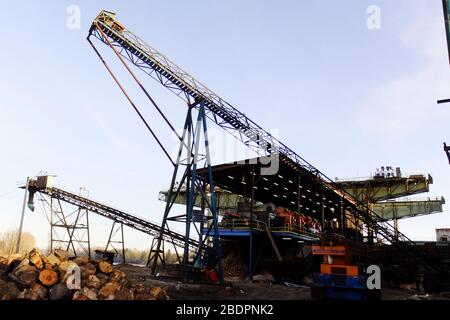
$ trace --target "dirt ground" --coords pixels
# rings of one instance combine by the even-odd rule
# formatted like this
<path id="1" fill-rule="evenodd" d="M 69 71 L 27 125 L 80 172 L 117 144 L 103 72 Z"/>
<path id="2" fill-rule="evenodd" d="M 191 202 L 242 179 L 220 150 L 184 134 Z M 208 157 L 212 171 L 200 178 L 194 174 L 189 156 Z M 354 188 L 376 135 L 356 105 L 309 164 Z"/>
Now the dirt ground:
<path id="1" fill-rule="evenodd" d="M 245 280 L 241 280 L 237 278 L 230 278 L 226 279 L 227 284 L 222 286 L 211 284 L 188 284 L 172 278 L 162 277 L 155 278 L 151 276 L 148 268 L 130 265 L 121 265 L 117 267 L 126 273 L 128 278 L 131 283 L 141 283 L 147 287 L 159 286 L 165 289 L 171 299 L 202 300 L 311 300 L 309 288 L 301 287 L 290 287 L 284 284 L 267 282 L 268 281 L 250 283 Z M 450 300 L 450 292 L 435 294 L 430 294 L 418 293 L 412 290 L 398 289 L 382 289 L 382 300 Z"/>

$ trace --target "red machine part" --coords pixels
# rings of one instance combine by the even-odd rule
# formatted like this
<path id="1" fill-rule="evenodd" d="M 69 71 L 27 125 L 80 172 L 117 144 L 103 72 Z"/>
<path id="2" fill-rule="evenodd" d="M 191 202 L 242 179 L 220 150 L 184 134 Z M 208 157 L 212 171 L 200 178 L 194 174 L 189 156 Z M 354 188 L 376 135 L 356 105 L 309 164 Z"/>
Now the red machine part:
<path id="1" fill-rule="evenodd" d="M 291 226 L 295 226 L 301 228 L 305 228 L 305 229 L 314 233 L 321 233 L 321 225 L 318 220 L 300 213 L 300 214 L 296 212 L 282 207 L 278 207 L 275 212 L 277 216 L 283 219 L 284 223 Z"/>

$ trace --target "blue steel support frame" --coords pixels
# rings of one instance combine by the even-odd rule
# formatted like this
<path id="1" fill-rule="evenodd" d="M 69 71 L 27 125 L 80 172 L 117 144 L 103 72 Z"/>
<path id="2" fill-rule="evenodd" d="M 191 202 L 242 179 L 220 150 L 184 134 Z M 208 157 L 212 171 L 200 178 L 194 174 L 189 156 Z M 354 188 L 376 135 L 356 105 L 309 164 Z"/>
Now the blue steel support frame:
<path id="1" fill-rule="evenodd" d="M 221 262 L 221 252 L 218 225 L 218 215 L 215 203 L 214 183 L 212 173 L 207 125 L 204 102 L 200 102 L 199 105 L 196 126 L 192 136 L 193 152 L 192 156 L 193 158 L 190 170 L 190 180 L 187 184 L 189 190 L 187 199 L 186 214 L 186 229 L 185 233 L 186 243 L 190 242 L 189 241 L 191 230 L 191 223 L 193 222 L 195 197 L 197 193 L 196 189 L 202 190 L 199 192 L 203 197 L 212 216 L 212 226 L 214 229 L 213 238 L 213 243 L 218 262 L 218 267 L 219 279 L 223 284 L 223 272 Z M 204 192 L 197 175 L 197 167 L 199 160 L 199 151 L 201 136 L 203 132 L 205 151 L 205 157 L 208 174 L 208 182 L 211 196 L 211 201 L 208 200 Z M 205 242 L 211 233 L 209 228 L 204 239 L 200 239 L 199 244 L 199 248 L 194 261 L 194 265 L 203 267 L 207 253 L 202 252 L 202 248 L 205 244 Z M 188 274 L 189 258 L 189 246 L 185 244 L 183 260 L 185 276 Z M 200 237 L 202 237 L 202 232 L 199 232 Z M 192 120 L 192 117 L 187 118 Z M 202 220 L 201 224 L 205 223 Z"/>
<path id="2" fill-rule="evenodd" d="M 162 224 L 161 232 L 151 258 L 151 263 L 152 273 L 156 274 L 157 265 L 159 259 L 164 265 L 164 260 L 161 254 L 161 248 L 163 244 L 162 232 L 169 229 L 168 221 L 176 221 L 185 223 L 185 243 L 183 257 L 182 261 L 183 265 L 183 276 L 185 281 L 189 281 L 189 274 L 192 267 L 202 269 L 210 258 L 210 254 L 215 254 L 217 261 L 217 266 L 220 284 L 224 284 L 223 271 L 221 261 L 220 236 L 218 226 L 218 213 L 215 204 L 215 196 L 210 154 L 208 133 L 204 102 L 198 101 L 193 104 L 189 105 L 179 149 L 178 152 L 171 183 Z M 170 216 L 170 212 L 175 199 L 184 185 L 187 191 L 186 208 L 185 215 L 179 216 Z M 204 161 L 208 171 L 207 183 L 209 184 L 210 192 L 210 201 L 203 188 L 203 179 L 197 175 L 197 170 L 199 163 Z M 194 225 L 194 229 L 198 232 L 199 242 L 194 260 L 191 263 L 189 255 L 190 254 L 189 245 L 191 241 L 192 225 Z M 199 193 L 205 203 L 205 208 L 209 209 L 211 216 L 206 216 L 203 209 L 200 222 L 194 208 L 195 198 Z M 180 165 L 186 165 L 186 169 L 177 187 L 175 182 L 178 173 Z M 204 142 L 205 152 L 204 158 L 200 159 L 200 145 L 202 138 Z M 207 232 L 203 235 L 203 223 L 212 220 Z M 193 109 L 198 109 L 198 113 L 194 127 L 192 112 Z M 182 158 L 184 148 L 187 150 L 185 159 Z M 194 223 L 200 223 L 200 229 Z M 215 250 L 211 253 L 210 249 Z M 210 232 L 212 228 L 214 232 Z"/>

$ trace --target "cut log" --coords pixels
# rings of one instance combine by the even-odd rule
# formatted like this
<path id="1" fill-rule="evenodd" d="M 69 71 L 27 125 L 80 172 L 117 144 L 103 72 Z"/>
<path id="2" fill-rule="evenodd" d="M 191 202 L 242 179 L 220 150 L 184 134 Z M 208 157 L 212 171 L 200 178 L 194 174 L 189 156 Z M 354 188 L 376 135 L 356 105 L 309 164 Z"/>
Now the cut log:
<path id="1" fill-rule="evenodd" d="M 69 257 L 69 253 L 66 251 L 61 249 L 57 249 L 53 251 L 54 254 L 61 262 L 66 261 L 67 261 Z"/>
<path id="2" fill-rule="evenodd" d="M 85 287 L 79 292 L 83 295 L 87 297 L 91 300 L 97 300 L 97 298 L 98 290 L 94 289 L 90 289 Z"/>
<path id="3" fill-rule="evenodd" d="M 32 289 L 32 292 L 37 296 L 37 300 L 43 300 L 47 299 L 48 295 L 48 290 L 43 286 L 39 284 L 35 284 Z"/>
<path id="4" fill-rule="evenodd" d="M 0 256 L 0 274 L 3 273 L 5 273 L 8 267 L 8 258 L 6 257 Z"/>
<path id="5" fill-rule="evenodd" d="M 36 283 L 39 273 L 37 268 L 33 266 L 29 265 L 20 265 L 10 274 L 10 278 L 15 282 L 26 287 L 30 287 Z"/>
<path id="6" fill-rule="evenodd" d="M 5 273 L 8 274 L 12 273 L 22 262 L 25 258 L 24 256 L 20 255 L 13 255 L 7 257 L 8 261 L 7 262 L 7 268 Z"/>
<path id="7" fill-rule="evenodd" d="M 134 298 L 136 300 L 157 300 L 150 295 L 145 293 L 138 293 L 140 294 L 136 294 Z"/>
<path id="8" fill-rule="evenodd" d="M 165 290 L 160 287 L 153 287 L 150 291 L 150 295 L 157 300 L 168 300 L 169 298 Z"/>
<path id="9" fill-rule="evenodd" d="M 45 268 L 47 268 L 57 270 L 58 266 L 61 262 L 59 258 L 57 256 L 52 253 L 46 257 L 44 263 L 45 261 Z"/>
<path id="10" fill-rule="evenodd" d="M 123 287 L 115 292 L 114 295 L 114 300 L 133 300 L 133 296 L 132 292 L 129 288 L 125 288 Z"/>
<path id="11" fill-rule="evenodd" d="M 109 281 L 109 279 L 108 275 L 102 273 L 98 273 L 97 275 L 96 273 L 96 277 L 101 281 L 102 286 L 106 285 Z"/>
<path id="12" fill-rule="evenodd" d="M 43 269 L 42 271 L 41 269 L 39 276 L 39 280 L 43 285 L 48 287 L 54 285 L 58 280 L 58 273 L 51 269 Z"/>
<path id="13" fill-rule="evenodd" d="M 16 267 L 15 269 L 17 269 L 23 266 L 26 266 L 30 264 L 30 263 L 29 259 L 25 258 L 24 257 Z"/>
<path id="14" fill-rule="evenodd" d="M 28 255 L 28 258 L 31 264 L 35 266 L 39 269 L 45 268 L 44 267 L 44 262 L 41 257 L 42 255 L 40 251 L 36 248 L 32 249 Z"/>
<path id="15" fill-rule="evenodd" d="M 59 270 L 63 275 L 68 271 L 66 270 L 71 269 L 78 265 L 72 261 L 62 261 L 59 266 Z"/>
<path id="16" fill-rule="evenodd" d="M 1 280 L 0 278 L 0 300 L 16 300 L 20 294 L 20 291 L 13 282 Z"/>
<path id="17" fill-rule="evenodd" d="M 73 294 L 73 299 L 71 300 L 78 301 L 88 301 L 92 299 L 88 299 L 90 298 L 82 294 L 81 293 L 80 291 L 76 291 L 74 295 Z"/>
<path id="18" fill-rule="evenodd" d="M 134 293 L 135 295 L 140 294 L 144 294 L 146 292 L 146 288 L 145 288 L 144 284 L 140 283 L 134 286 Z"/>
<path id="19" fill-rule="evenodd" d="M 100 289 L 102 287 L 102 283 L 100 279 L 96 276 L 94 275 L 90 275 L 87 281 L 87 287 L 93 289 Z"/>
<path id="20" fill-rule="evenodd" d="M 112 272 L 112 273 L 110 277 L 111 281 L 116 282 L 122 285 L 123 285 L 127 282 L 126 275 L 123 271 L 116 269 Z"/>
<path id="21" fill-rule="evenodd" d="M 77 257 L 71 261 L 73 261 L 73 262 L 80 266 L 83 266 L 89 263 L 89 257 L 85 256 L 81 256 L 83 257 Z"/>
<path id="22" fill-rule="evenodd" d="M 96 273 L 96 268 L 93 264 L 89 263 L 80 267 L 81 271 L 81 275 L 82 279 L 88 279 L 90 275 L 95 275 Z"/>
<path id="23" fill-rule="evenodd" d="M 112 265 L 109 262 L 105 261 L 100 261 L 98 265 L 100 271 L 104 273 L 108 274 L 112 273 L 113 269 Z"/>
<path id="24" fill-rule="evenodd" d="M 24 289 L 19 295 L 17 298 L 17 299 L 22 300 L 37 300 L 37 298 L 34 299 L 31 289 Z"/>
<path id="25" fill-rule="evenodd" d="M 19 295 L 17 298 L 18 299 L 31 300 L 41 300 L 46 299 L 46 295 L 44 295 L 43 297 L 42 292 L 36 291 L 33 289 L 24 289 Z"/>
<path id="26" fill-rule="evenodd" d="M 13 263 L 18 261 L 19 264 L 25 257 L 23 254 L 12 254 L 7 257 L 8 259 L 7 265 L 9 266 Z"/>
<path id="27" fill-rule="evenodd" d="M 103 286 L 100 290 L 98 294 L 98 298 L 106 300 L 110 300 L 114 298 L 114 293 L 118 290 L 120 289 L 120 285 L 116 283 L 112 282 L 109 282 L 111 283 L 107 283 L 104 287 Z"/>
<path id="28" fill-rule="evenodd" d="M 65 300 L 73 298 L 71 293 L 68 289 L 66 285 L 62 283 L 57 283 L 59 284 L 56 284 L 50 289 L 49 294 L 49 300 Z"/>

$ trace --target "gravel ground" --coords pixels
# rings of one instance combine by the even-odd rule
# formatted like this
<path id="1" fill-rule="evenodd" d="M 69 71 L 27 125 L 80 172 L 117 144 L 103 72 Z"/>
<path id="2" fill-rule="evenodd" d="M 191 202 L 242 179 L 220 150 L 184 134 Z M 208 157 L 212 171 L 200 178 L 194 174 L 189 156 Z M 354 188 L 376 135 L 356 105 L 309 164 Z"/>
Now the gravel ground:
<path id="1" fill-rule="evenodd" d="M 264 282 L 250 283 L 245 280 L 240 280 L 236 278 L 227 279 L 227 286 L 220 286 L 212 284 L 189 284 L 183 283 L 175 279 L 163 277 L 155 278 L 151 276 L 148 268 L 130 265 L 122 265 L 117 267 L 127 273 L 127 278 L 133 283 L 141 283 L 147 287 L 160 286 L 164 288 L 171 299 L 204 300 L 306 300 L 310 300 L 310 288 L 299 288 L 289 287 L 283 284 Z M 450 292 L 428 295 L 410 290 L 398 289 L 382 289 L 382 300 L 450 300 Z"/>

